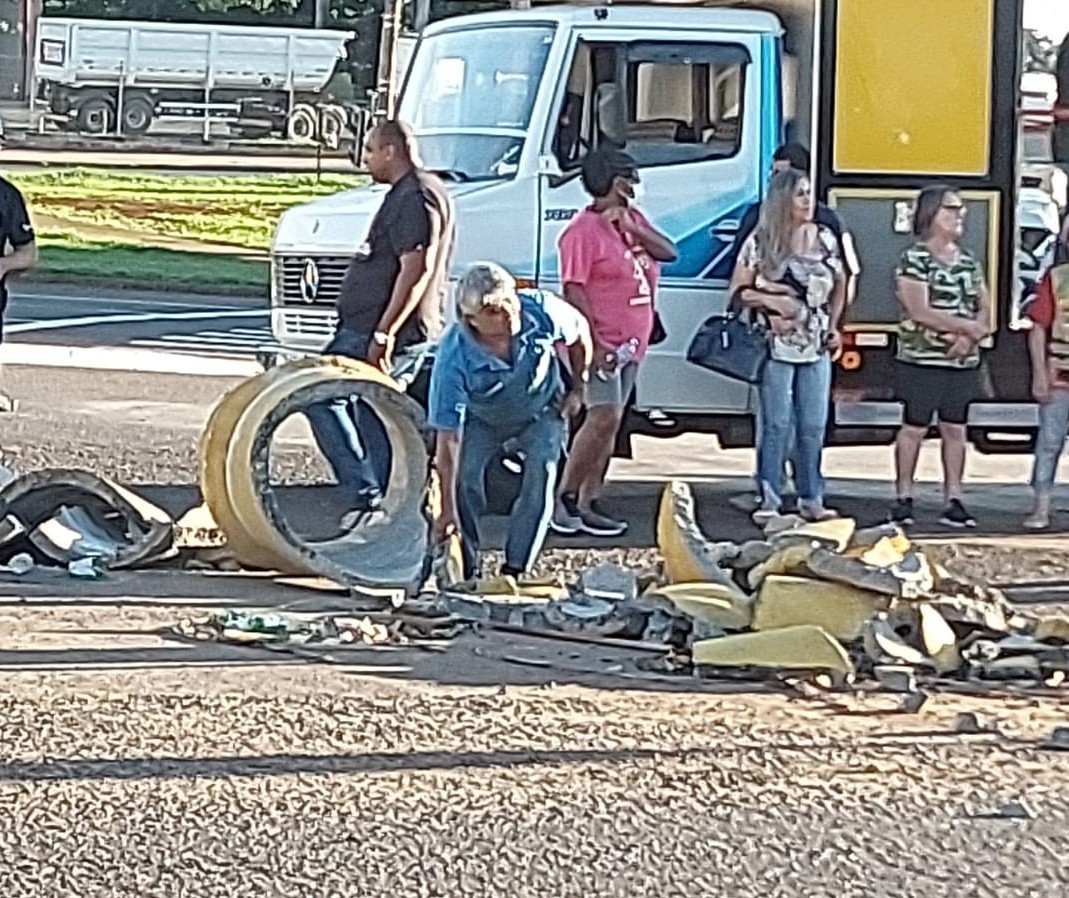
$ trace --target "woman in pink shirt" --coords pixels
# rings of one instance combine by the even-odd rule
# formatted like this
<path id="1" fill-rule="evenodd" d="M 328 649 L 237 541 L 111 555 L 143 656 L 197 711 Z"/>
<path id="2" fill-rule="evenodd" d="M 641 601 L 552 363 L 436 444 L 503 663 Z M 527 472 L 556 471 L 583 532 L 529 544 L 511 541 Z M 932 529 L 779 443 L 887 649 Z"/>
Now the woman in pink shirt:
<path id="1" fill-rule="evenodd" d="M 646 352 L 654 321 L 654 298 L 662 262 L 674 261 L 677 251 L 672 241 L 656 230 L 634 206 L 635 188 L 639 181 L 636 163 L 628 154 L 611 148 L 592 152 L 584 162 L 581 181 L 594 202 L 575 216 L 562 233 L 559 242 L 560 269 L 565 298 L 587 316 L 594 344 L 594 370 L 585 399 L 587 415 L 573 442 L 551 526 L 560 534 L 621 535 L 628 525 L 605 514 L 598 504 L 622 415 L 636 379 L 638 367 Z"/>

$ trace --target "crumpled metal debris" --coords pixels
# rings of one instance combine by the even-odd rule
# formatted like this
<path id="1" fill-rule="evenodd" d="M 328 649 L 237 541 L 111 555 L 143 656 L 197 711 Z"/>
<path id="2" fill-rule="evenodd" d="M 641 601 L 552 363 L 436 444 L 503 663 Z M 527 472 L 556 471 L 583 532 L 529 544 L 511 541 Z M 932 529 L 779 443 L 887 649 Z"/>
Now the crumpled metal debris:
<path id="1" fill-rule="evenodd" d="M 47 469 L 17 476 L 0 488 L 0 518 L 17 523 L 0 542 L 0 552 L 9 547 L 16 553 L 25 539 L 43 556 L 58 565 L 67 566 L 82 559 L 96 559 L 100 566 L 112 569 L 132 568 L 152 564 L 176 555 L 174 522 L 168 514 L 142 497 L 107 479 L 86 471 L 67 469 Z"/>

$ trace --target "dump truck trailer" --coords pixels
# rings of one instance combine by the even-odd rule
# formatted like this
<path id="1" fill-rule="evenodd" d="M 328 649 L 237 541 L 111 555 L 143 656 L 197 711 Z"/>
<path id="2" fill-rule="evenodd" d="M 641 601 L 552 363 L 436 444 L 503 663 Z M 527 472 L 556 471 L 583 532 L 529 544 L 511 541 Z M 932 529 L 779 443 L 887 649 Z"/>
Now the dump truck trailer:
<path id="1" fill-rule="evenodd" d="M 346 125 L 345 97 L 331 96 L 332 79 L 338 76 L 346 42 L 354 36 L 351 32 L 292 28 L 49 18 L 39 18 L 35 60 L 36 100 L 45 104 L 54 120 L 84 133 L 142 135 L 157 118 L 213 115 L 280 132 L 296 139 L 311 139 L 319 131 L 340 132 Z"/>

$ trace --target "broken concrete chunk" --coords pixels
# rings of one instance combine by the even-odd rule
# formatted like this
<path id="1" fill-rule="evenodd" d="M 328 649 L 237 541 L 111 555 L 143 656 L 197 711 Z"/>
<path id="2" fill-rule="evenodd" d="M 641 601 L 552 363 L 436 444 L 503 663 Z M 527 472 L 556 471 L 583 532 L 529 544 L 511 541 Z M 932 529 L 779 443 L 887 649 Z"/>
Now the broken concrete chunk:
<path id="1" fill-rule="evenodd" d="M 638 578 L 633 572 L 614 564 L 607 563 L 582 571 L 578 581 L 578 589 L 584 596 L 616 602 L 631 601 L 638 596 Z"/>
<path id="2" fill-rule="evenodd" d="M 644 595 L 642 599 L 660 599 L 670 604 L 673 610 L 705 624 L 713 624 L 724 630 L 744 630 L 750 627 L 753 610 L 753 599 L 733 585 L 729 586 L 719 583 L 678 583 L 657 588 Z"/>
<path id="3" fill-rule="evenodd" d="M 751 589 L 758 589 L 766 577 L 773 575 L 783 575 L 803 572 L 809 559 L 816 547 L 812 543 L 789 545 L 778 550 L 764 562 L 753 568 L 746 577 Z"/>
<path id="4" fill-rule="evenodd" d="M 871 549 L 884 540 L 889 540 L 892 547 L 903 555 L 911 549 L 910 541 L 898 525 L 888 523 L 873 527 L 856 530 L 845 553 L 853 556 L 857 556 Z"/>
<path id="5" fill-rule="evenodd" d="M 665 573 L 670 583 L 695 582 L 719 582 L 728 584 L 732 582 L 730 573 L 722 567 L 722 563 L 738 554 L 738 545 L 729 542 L 713 543 L 707 540 L 696 523 L 693 495 L 689 485 L 681 481 L 672 480 L 665 486 L 660 503 L 656 531 L 658 547 L 665 562 Z"/>
<path id="6" fill-rule="evenodd" d="M 838 552 L 843 551 L 849 543 L 856 529 L 856 521 L 851 518 L 836 518 L 831 520 L 812 523 L 806 522 L 777 533 L 770 538 L 769 542 L 776 547 L 795 541 L 807 543 L 816 542 L 830 547 Z"/>
<path id="7" fill-rule="evenodd" d="M 920 637 L 925 652 L 934 661 L 937 673 L 947 673 L 961 667 L 961 659 L 954 631 L 934 607 L 924 604 L 918 607 Z"/>
<path id="8" fill-rule="evenodd" d="M 844 647 L 822 628 L 814 626 L 798 626 L 761 632 L 748 633 L 697 642 L 692 647 L 693 662 L 696 666 L 774 669 L 789 671 L 817 671 L 828 672 L 841 681 L 852 676 L 855 670 Z"/>
<path id="9" fill-rule="evenodd" d="M 900 550 L 893 538 L 883 538 L 870 548 L 864 551 L 858 556 L 863 563 L 878 568 L 889 568 L 902 563 L 905 559 L 905 551 Z"/>
<path id="10" fill-rule="evenodd" d="M 868 621 L 889 607 L 889 597 L 842 583 L 826 582 L 801 577 L 770 575 L 763 582 L 754 606 L 753 626 L 754 630 L 769 630 L 807 624 L 823 627 L 828 633 L 840 641 L 849 642 L 861 637 Z"/>
<path id="11" fill-rule="evenodd" d="M 956 596 L 940 596 L 927 600 L 927 604 L 935 608 L 949 623 L 972 627 L 981 627 L 994 633 L 1008 633 L 1010 629 L 1008 606 L 1003 602 L 984 600 L 962 595 Z"/>
<path id="12" fill-rule="evenodd" d="M 866 626 L 863 637 L 866 654 L 877 664 L 891 663 L 899 663 L 916 666 L 932 666 L 932 662 L 920 651 L 903 640 L 884 617 L 871 620 Z"/>
<path id="13" fill-rule="evenodd" d="M 601 624 L 611 618 L 618 607 L 616 603 L 602 599 L 596 599 L 584 596 L 578 598 L 551 602 L 542 609 L 542 616 L 547 627 L 567 631 L 576 631 L 587 627 Z"/>
<path id="14" fill-rule="evenodd" d="M 805 564 L 813 574 L 820 578 L 845 583 L 867 590 L 898 598 L 914 598 L 929 595 L 934 586 L 934 573 L 926 558 L 919 553 L 910 551 L 901 563 L 888 568 L 879 568 L 866 564 L 860 559 L 839 555 L 824 549 L 816 549 Z"/>
<path id="15" fill-rule="evenodd" d="M 1041 642 L 1057 644 L 1069 644 L 1069 617 L 1051 617 L 1042 619 L 1037 623 L 1034 633 L 1035 639 Z"/>
<path id="16" fill-rule="evenodd" d="M 917 685 L 914 668 L 906 665 L 874 665 L 873 673 L 877 680 L 884 688 L 894 692 L 911 693 L 916 691 Z"/>
<path id="17" fill-rule="evenodd" d="M 982 715 L 972 712 L 963 712 L 958 714 L 955 723 L 954 731 L 959 734 L 969 735 L 988 734 L 1000 734 L 999 727 Z"/>
<path id="18" fill-rule="evenodd" d="M 1065 751 L 1069 751 L 1069 727 L 1056 727 L 1052 732 L 1048 740 L 1044 743 L 1044 747 L 1051 750 Z"/>

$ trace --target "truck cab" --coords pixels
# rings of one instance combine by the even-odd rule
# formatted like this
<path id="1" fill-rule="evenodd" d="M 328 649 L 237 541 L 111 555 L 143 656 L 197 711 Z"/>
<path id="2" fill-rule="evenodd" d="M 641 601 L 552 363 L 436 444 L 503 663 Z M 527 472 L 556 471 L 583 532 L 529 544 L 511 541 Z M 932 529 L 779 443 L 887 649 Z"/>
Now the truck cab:
<path id="1" fill-rule="evenodd" d="M 1028 399 L 1024 341 L 1013 337 L 1019 300 L 1015 224 L 1019 2 L 948 0 L 936 10 L 925 0 L 904 0 L 893 24 L 878 24 L 859 0 L 782 0 L 758 4 L 551 6 L 457 17 L 430 25 L 420 37 L 400 98 L 397 116 L 413 126 L 424 166 L 442 175 L 455 199 L 458 227 L 456 270 L 487 257 L 504 265 L 523 283 L 559 290 L 556 243 L 563 226 L 588 202 L 577 175 L 585 154 L 605 141 L 624 146 L 639 164 L 644 191 L 639 206 L 679 246 L 679 259 L 664 268 L 657 304 L 668 337 L 651 350 L 638 379 L 628 430 L 666 435 L 695 430 L 714 432 L 725 446 L 752 444 L 756 394 L 751 387 L 686 363 L 685 351 L 702 321 L 726 309 L 732 245 L 744 210 L 760 199 L 767 185 L 772 153 L 786 139 L 811 145 L 818 193 L 839 212 L 856 239 L 862 270 L 849 320 L 847 364 L 839 365 L 833 435 L 845 441 L 887 438 L 898 410 L 888 394 L 891 336 L 898 313 L 893 289 L 894 263 L 910 239 L 911 199 L 923 184 L 943 180 L 962 190 L 971 211 L 970 248 L 986 261 L 1000 328 L 993 345 L 1002 379 L 989 398 L 1000 405 L 990 424 L 1031 427 L 1035 412 L 1008 413 L 1006 404 Z M 272 328 L 280 346 L 294 354 L 320 351 L 334 330 L 333 306 L 346 268 L 386 190 L 371 185 L 289 210 L 280 220 L 272 248 Z M 926 55 L 937 50 L 946 77 L 925 75 Z"/>

